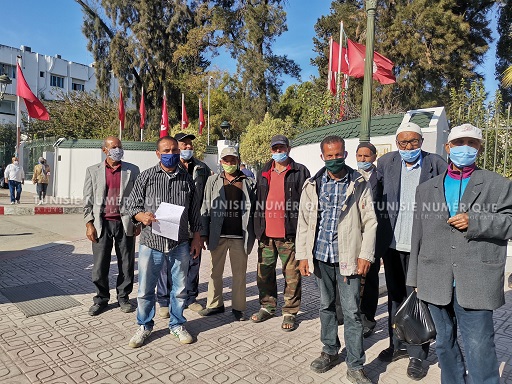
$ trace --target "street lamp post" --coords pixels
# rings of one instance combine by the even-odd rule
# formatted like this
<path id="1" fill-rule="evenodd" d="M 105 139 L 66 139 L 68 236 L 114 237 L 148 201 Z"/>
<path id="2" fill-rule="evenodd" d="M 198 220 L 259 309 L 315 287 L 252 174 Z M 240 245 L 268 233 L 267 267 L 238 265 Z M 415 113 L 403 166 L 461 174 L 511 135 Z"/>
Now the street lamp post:
<path id="1" fill-rule="evenodd" d="M 360 137 L 359 135 L 360 142 L 370 142 L 370 130 L 371 116 L 373 69 L 374 61 L 373 63 L 374 49 L 375 27 L 375 17 L 377 5 L 377 0 L 366 0 L 367 22 L 366 41 L 365 64 L 364 70 L 363 93 L 361 117 Z"/>
<path id="2" fill-rule="evenodd" d="M 208 103 L 207 122 L 207 144 L 209 147 L 210 143 L 210 83 L 213 78 L 211 75 L 208 79 L 208 98 L 207 105 Z"/>
<path id="3" fill-rule="evenodd" d="M 6 75 L 4 74 L 0 76 L 0 104 L 3 99 L 4 99 L 4 95 L 6 91 L 7 85 L 11 84 L 12 82 L 12 80 Z"/>

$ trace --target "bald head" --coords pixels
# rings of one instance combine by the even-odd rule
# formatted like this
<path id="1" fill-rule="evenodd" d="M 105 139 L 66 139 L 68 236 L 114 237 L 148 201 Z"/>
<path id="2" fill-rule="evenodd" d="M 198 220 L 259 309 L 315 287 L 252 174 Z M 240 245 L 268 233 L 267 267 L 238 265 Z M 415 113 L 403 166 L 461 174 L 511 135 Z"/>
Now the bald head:
<path id="1" fill-rule="evenodd" d="M 118 137 L 114 136 L 107 136 L 103 141 L 102 149 L 107 151 L 112 148 L 122 148 L 122 144 Z"/>

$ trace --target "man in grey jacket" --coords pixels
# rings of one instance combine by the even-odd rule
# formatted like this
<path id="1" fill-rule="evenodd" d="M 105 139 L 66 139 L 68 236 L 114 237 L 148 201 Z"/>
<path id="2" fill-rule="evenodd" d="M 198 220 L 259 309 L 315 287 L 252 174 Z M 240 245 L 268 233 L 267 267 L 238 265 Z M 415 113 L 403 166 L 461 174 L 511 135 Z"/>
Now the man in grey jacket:
<path id="1" fill-rule="evenodd" d="M 297 249 L 296 258 L 299 262 L 299 269 L 302 276 L 308 276 L 313 272 L 320 291 L 320 306 L 321 340 L 324 346 L 320 356 L 311 363 L 311 369 L 319 374 L 325 372 L 337 364 L 341 345 L 338 336 L 338 325 L 335 308 L 336 293 L 338 290 L 344 318 L 344 337 L 347 354 L 347 379 L 354 383 L 363 384 L 372 383 L 364 371 L 365 355 L 363 347 L 363 326 L 360 314 L 360 296 L 361 278 L 367 274 L 374 259 L 377 221 L 369 185 L 362 175 L 345 165 L 346 152 L 344 140 L 338 136 L 328 136 L 321 143 L 322 158 L 326 165 L 314 176 L 305 182 L 300 200 L 296 242 Z"/>
<path id="2" fill-rule="evenodd" d="M 245 175 L 239 168 L 240 162 L 237 149 L 233 147 L 225 147 L 221 153 L 221 165 L 224 172 L 210 176 L 207 182 L 201 211 L 202 225 L 201 239 L 204 247 L 208 245 L 211 257 L 211 271 L 208 287 L 207 304 L 205 309 L 198 312 L 201 316 L 210 316 L 225 311 L 222 295 L 223 285 L 223 274 L 226 257 L 228 250 L 233 275 L 232 282 L 232 314 L 238 322 L 247 320 L 244 313 L 246 306 L 246 281 L 247 259 L 255 240 L 253 225 L 253 214 L 256 197 L 255 180 Z"/>
<path id="3" fill-rule="evenodd" d="M 417 288 L 419 298 L 427 302 L 437 330 L 436 350 L 441 370 L 441 380 L 443 384 L 465 384 L 466 368 L 472 383 L 500 383 L 494 340 L 493 311 L 504 304 L 504 276 L 508 241 L 512 236 L 512 182 L 493 172 L 480 169 L 474 164 L 482 148 L 482 131 L 468 123 L 451 129 L 445 149 L 450 158 L 448 171 L 420 185 L 416 192 L 417 210 L 414 217 L 407 285 Z M 460 332 L 464 346 L 466 366 L 457 340 L 457 327 Z"/>
<path id="4" fill-rule="evenodd" d="M 89 308 L 89 315 L 95 316 L 104 311 L 107 306 L 110 297 L 109 288 L 109 269 L 111 261 L 111 254 L 114 243 L 118 263 L 117 292 L 118 302 L 122 312 L 132 312 L 133 308 L 129 301 L 129 295 L 132 291 L 134 279 L 135 238 L 140 232 L 140 228 L 134 228 L 131 218 L 125 207 L 125 203 L 139 174 L 139 168 L 135 165 L 121 161 L 124 154 L 121 141 L 116 137 L 106 137 L 103 143 L 102 150 L 106 157 L 105 161 L 87 168 L 83 191 L 84 201 L 84 218 L 87 238 L 92 242 L 93 260 L 92 279 L 96 289 L 96 294 L 93 299 L 94 304 Z"/>

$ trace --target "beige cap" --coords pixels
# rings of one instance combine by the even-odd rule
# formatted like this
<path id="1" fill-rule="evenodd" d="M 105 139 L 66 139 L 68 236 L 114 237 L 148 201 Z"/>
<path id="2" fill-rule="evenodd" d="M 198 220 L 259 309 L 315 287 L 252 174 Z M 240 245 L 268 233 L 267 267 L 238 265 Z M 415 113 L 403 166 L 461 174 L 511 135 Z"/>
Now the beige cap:
<path id="1" fill-rule="evenodd" d="M 225 157 L 225 156 L 229 156 L 229 155 L 237 157 L 239 156 L 236 148 L 231 146 L 227 146 L 229 147 L 225 147 L 221 152 L 221 156 L 220 157 L 221 159 Z"/>
<path id="2" fill-rule="evenodd" d="M 421 136 L 422 136 L 422 132 L 420 126 L 416 124 L 411 122 L 406 122 L 408 123 L 402 123 L 399 127 L 396 132 L 395 137 L 399 135 L 400 133 L 405 132 L 413 132 L 417 133 Z"/>
<path id="3" fill-rule="evenodd" d="M 448 143 L 456 139 L 467 137 L 465 138 L 472 138 L 477 139 L 481 141 L 483 140 L 482 131 L 478 128 L 468 123 L 452 128 L 448 136 Z"/>

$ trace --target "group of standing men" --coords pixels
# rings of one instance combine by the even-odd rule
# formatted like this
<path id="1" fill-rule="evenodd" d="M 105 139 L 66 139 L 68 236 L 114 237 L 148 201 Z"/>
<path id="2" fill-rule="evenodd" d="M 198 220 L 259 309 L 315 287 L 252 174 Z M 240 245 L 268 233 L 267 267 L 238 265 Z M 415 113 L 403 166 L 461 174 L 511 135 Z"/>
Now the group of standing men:
<path id="1" fill-rule="evenodd" d="M 418 381 L 427 374 L 423 364 L 430 344 L 412 346 L 398 340 L 390 328 L 398 307 L 413 289 L 428 303 L 438 330 L 437 349 L 444 383 L 463 382 L 466 371 L 456 338 L 458 323 L 466 349 L 468 374 L 477 382 L 497 382 L 497 364 L 491 311 L 503 304 L 503 285 L 506 242 L 512 235 L 512 192 L 510 182 L 490 172 L 477 169 L 475 163 L 482 140 L 480 129 L 468 125 L 452 128 L 446 148 L 451 160 L 448 164 L 439 156 L 421 150 L 423 139 L 420 127 L 411 122 L 400 125 L 396 133 L 397 151 L 384 154 L 374 166 L 378 151 L 371 143 L 360 143 L 356 154 L 358 171 L 346 166 L 345 140 L 338 136 L 327 136 L 320 145 L 325 166 L 312 178 L 307 168 L 290 157 L 290 143 L 285 136 L 275 135 L 270 143 L 272 158 L 257 175 L 256 181 L 241 169 L 238 151 L 233 147 L 225 148 L 220 155 L 221 172 L 213 175 L 206 165 L 193 157 L 193 135 L 181 133 L 175 137 L 163 137 L 157 141 L 158 164 L 141 173 L 136 166 L 122 161 L 122 146 L 118 138 L 108 137 L 103 144 L 106 161 L 88 168 L 84 189 L 86 234 L 93 243 L 94 264 L 93 279 L 98 292 L 88 314 L 97 315 L 105 309 L 109 300 L 108 269 L 113 243 L 117 250 L 119 271 L 117 290 L 119 306 L 124 313 L 134 310 L 128 300 L 133 284 L 135 236 L 141 232 L 139 255 L 139 282 L 137 317 L 139 328 L 128 344 L 132 347 L 141 347 L 152 332 L 158 300 L 160 317 L 169 317 L 169 330 L 182 344 L 194 341 L 185 327 L 184 309 L 188 307 L 205 317 L 225 311 L 222 294 L 224 265 L 228 251 L 232 269 L 232 313 L 236 321 L 245 321 L 247 257 L 257 239 L 258 243 L 257 287 L 259 291 L 260 309 L 249 318 L 257 324 L 274 317 L 277 310 L 276 264 L 280 258 L 285 281 L 282 331 L 294 331 L 302 297 L 301 278 L 313 274 L 320 292 L 321 355 L 311 363 L 311 370 L 322 373 L 338 364 L 341 345 L 338 335 L 339 313 L 335 310 L 338 295 L 343 316 L 348 380 L 355 383 L 372 383 L 363 370 L 365 356 L 362 340 L 373 332 L 378 296 L 378 274 L 382 257 L 388 291 L 388 316 L 390 347 L 380 353 L 379 360 L 390 362 L 409 357 L 407 376 Z M 177 240 L 154 234 L 151 225 L 158 220 L 154 213 L 162 201 L 184 207 Z M 211 267 L 206 308 L 197 303 L 200 252 L 209 246 Z M 478 284 L 476 276 L 487 271 L 494 281 Z M 475 334 L 468 331 L 476 320 L 484 326 Z M 441 212 L 431 212 L 430 203 L 441 204 Z M 476 212 L 475 203 L 488 209 Z M 440 249 L 451 243 L 451 249 Z"/>

